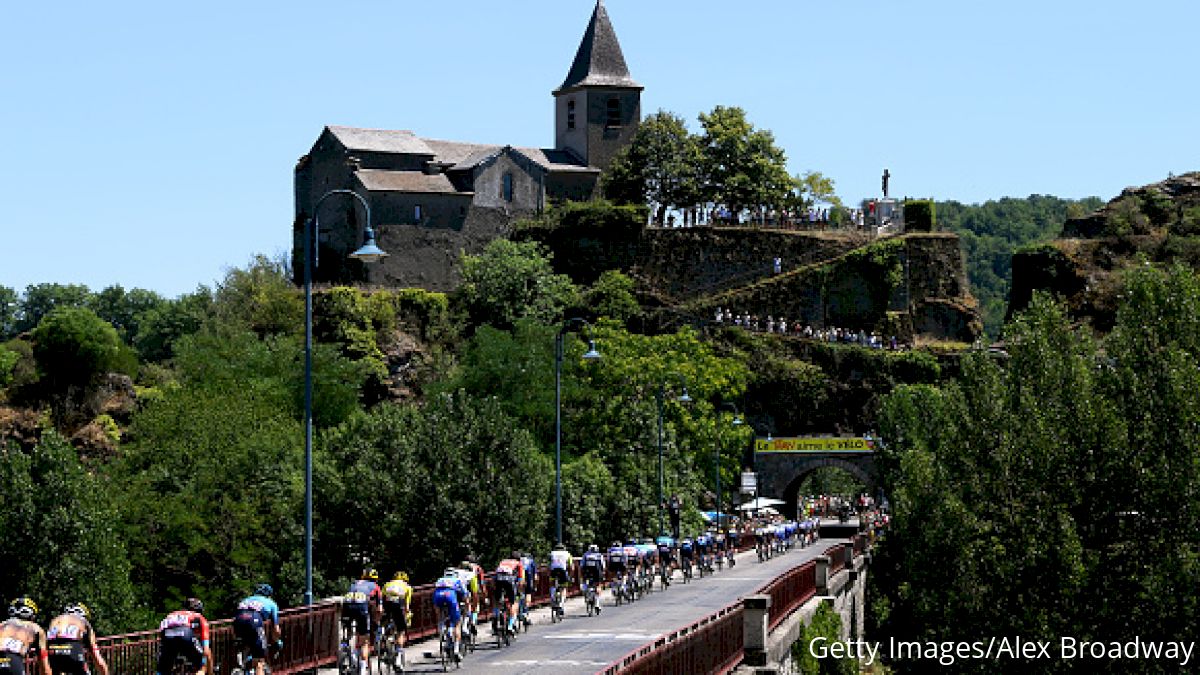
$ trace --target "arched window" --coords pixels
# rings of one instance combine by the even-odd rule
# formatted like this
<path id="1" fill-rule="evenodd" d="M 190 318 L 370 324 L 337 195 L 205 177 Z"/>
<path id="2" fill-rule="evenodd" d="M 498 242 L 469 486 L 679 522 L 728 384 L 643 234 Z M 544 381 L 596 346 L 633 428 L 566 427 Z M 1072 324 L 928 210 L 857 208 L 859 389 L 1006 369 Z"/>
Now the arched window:
<path id="1" fill-rule="evenodd" d="M 574 99 L 569 99 L 567 103 L 567 127 L 569 131 L 575 129 L 575 103 Z"/>
<path id="2" fill-rule="evenodd" d="M 615 97 L 611 97 L 607 100 L 606 121 L 606 126 L 611 127 L 617 127 L 621 126 L 621 111 L 619 98 Z"/>
<path id="3" fill-rule="evenodd" d="M 511 173 L 504 173 L 502 180 L 502 195 L 504 200 L 508 202 L 513 202 L 513 177 Z"/>

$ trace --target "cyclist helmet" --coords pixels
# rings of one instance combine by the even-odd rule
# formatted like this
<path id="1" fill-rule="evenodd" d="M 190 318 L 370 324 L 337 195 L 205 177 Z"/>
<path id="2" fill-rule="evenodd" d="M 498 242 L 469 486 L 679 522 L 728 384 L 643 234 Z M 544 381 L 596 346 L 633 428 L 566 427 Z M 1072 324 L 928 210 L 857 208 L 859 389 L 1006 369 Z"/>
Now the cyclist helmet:
<path id="1" fill-rule="evenodd" d="M 555 544 L 555 550 L 565 550 L 565 545 L 560 541 Z"/>
<path id="2" fill-rule="evenodd" d="M 15 618 L 33 622 L 39 610 L 35 602 L 31 599 L 27 597 L 20 597 L 13 600 L 10 604 L 8 611 L 9 616 Z"/>
<path id="3" fill-rule="evenodd" d="M 269 598 L 273 596 L 273 589 L 268 583 L 259 583 L 254 590 L 254 594 Z"/>
<path id="4" fill-rule="evenodd" d="M 204 610 L 204 606 L 201 600 L 193 597 L 185 600 L 183 604 L 183 608 L 194 613 L 203 614 Z"/>
<path id="5" fill-rule="evenodd" d="M 394 579 L 397 580 L 408 582 L 409 578 L 408 574 L 404 571 L 397 571 L 394 576 Z"/>
<path id="6" fill-rule="evenodd" d="M 590 552 L 597 552 L 599 551 L 599 547 L 595 544 L 591 544 L 588 548 L 589 553 Z"/>
<path id="7" fill-rule="evenodd" d="M 458 572 L 457 568 L 452 567 L 448 567 L 444 570 L 443 575 L 447 577 L 457 577 Z"/>
<path id="8" fill-rule="evenodd" d="M 611 545 L 614 548 L 622 546 L 621 542 L 619 541 L 613 541 Z"/>
<path id="9" fill-rule="evenodd" d="M 474 568 L 470 561 L 464 560 L 459 563 L 459 569 L 473 572 Z"/>
<path id="10" fill-rule="evenodd" d="M 363 580 L 378 581 L 379 577 L 377 570 L 373 568 L 366 568 L 363 572 L 361 577 Z"/>
<path id="11" fill-rule="evenodd" d="M 90 609 L 82 603 L 74 603 L 66 606 L 64 609 L 64 614 L 75 614 L 87 620 L 91 619 Z"/>

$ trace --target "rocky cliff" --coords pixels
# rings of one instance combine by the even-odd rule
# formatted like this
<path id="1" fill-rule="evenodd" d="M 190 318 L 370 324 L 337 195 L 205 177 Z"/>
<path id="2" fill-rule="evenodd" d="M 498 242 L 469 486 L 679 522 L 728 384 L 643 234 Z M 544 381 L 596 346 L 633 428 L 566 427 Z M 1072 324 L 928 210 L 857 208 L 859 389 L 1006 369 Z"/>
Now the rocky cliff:
<path id="1" fill-rule="evenodd" d="M 1027 307 L 1035 291 L 1048 292 L 1064 300 L 1072 316 L 1102 331 L 1110 330 L 1114 322 L 1122 272 L 1131 265 L 1141 263 L 1181 263 L 1200 269 L 1200 172 L 1193 172 L 1141 187 L 1128 188 L 1100 209 L 1083 217 L 1069 220 L 1064 227 L 1063 237 L 1051 243 L 1018 251 L 1013 258 L 1009 316 Z"/>

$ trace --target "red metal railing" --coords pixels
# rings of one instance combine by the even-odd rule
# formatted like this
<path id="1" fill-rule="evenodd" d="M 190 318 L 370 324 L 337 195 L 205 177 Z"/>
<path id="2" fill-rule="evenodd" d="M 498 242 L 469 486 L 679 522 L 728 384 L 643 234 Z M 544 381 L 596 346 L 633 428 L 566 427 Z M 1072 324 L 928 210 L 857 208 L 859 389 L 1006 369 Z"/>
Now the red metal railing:
<path id="1" fill-rule="evenodd" d="M 816 562 L 810 561 L 800 566 L 794 568 L 767 584 L 759 593 L 771 596 L 769 612 L 769 629 L 773 630 L 792 613 L 816 594 Z"/>
<path id="2" fill-rule="evenodd" d="M 632 651 L 600 671 L 605 675 L 620 673 L 634 673 L 650 675 L 674 675 L 680 673 L 728 673 L 741 661 L 744 649 L 743 609 L 740 600 L 698 621 L 664 635 Z"/>
<path id="3" fill-rule="evenodd" d="M 842 570 L 845 565 L 845 555 L 842 543 L 825 549 L 824 555 L 830 559 L 828 574 L 831 578 L 836 573 Z"/>
<path id="4" fill-rule="evenodd" d="M 744 649 L 742 605 L 739 601 L 693 624 L 663 636 L 632 651 L 600 671 L 604 675 L 626 674 L 665 675 L 676 673 L 727 673 L 742 661 Z M 772 599 L 769 611 L 769 630 L 774 628 L 816 594 L 816 562 L 809 561 L 784 573 L 761 588 L 758 593 L 770 595 Z M 825 555 L 830 558 L 829 576 L 845 568 L 847 543 L 826 548 Z M 856 557 L 860 552 L 858 538 L 852 544 Z"/>
<path id="5" fill-rule="evenodd" d="M 338 606 L 335 602 L 280 611 L 280 627 L 284 643 L 284 650 L 271 657 L 272 671 L 278 675 L 289 675 L 335 662 L 338 639 Z M 124 675 L 155 672 L 159 646 L 158 631 L 145 631 L 136 633 L 98 638 L 98 647 L 108 664 L 110 672 Z M 214 660 L 227 673 L 234 660 L 232 621 L 226 619 L 210 623 L 212 649 Z"/>

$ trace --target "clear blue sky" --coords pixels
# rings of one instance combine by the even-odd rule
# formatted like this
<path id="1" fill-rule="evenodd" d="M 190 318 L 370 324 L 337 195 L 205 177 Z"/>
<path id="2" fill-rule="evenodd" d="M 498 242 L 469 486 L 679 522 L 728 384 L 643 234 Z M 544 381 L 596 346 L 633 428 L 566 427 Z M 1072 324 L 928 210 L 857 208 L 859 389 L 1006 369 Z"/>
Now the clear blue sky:
<path id="1" fill-rule="evenodd" d="M 593 0 L 258 2 L 117 2 L 7 3 L 0 29 L 3 96 L 0 117 L 6 137 L 0 159 L 0 284 L 22 290 L 32 282 L 85 283 L 95 291 L 111 284 L 152 289 L 172 297 L 213 282 L 259 253 L 275 256 L 290 248 L 293 165 L 327 124 L 411 130 L 423 137 L 540 147 L 553 145 L 552 90 L 563 80 L 594 5 Z M 633 77 L 644 85 L 643 114 L 666 108 L 690 120 L 717 105 L 740 105 L 756 126 L 774 131 L 794 173 L 816 169 L 833 178 L 844 200 L 876 195 L 883 167 L 892 171 L 892 193 L 972 202 L 1033 193 L 1111 198 L 1125 188 L 1200 168 L 1200 87 L 1196 86 L 1200 5 L 1194 0 L 1061 0 L 972 2 L 960 0 L 761 0 L 751 1 L 606 0 Z"/>

